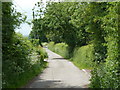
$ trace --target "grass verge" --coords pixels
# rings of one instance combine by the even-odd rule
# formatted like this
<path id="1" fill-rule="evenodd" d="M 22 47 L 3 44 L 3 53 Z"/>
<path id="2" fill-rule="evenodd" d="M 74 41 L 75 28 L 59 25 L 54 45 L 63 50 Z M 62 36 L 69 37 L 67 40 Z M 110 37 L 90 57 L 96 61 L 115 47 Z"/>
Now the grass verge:
<path id="1" fill-rule="evenodd" d="M 94 53 L 93 55 L 94 51 L 93 45 L 85 45 L 87 46 L 77 47 L 75 48 L 73 54 L 73 58 L 72 56 L 69 60 L 73 62 L 73 64 L 79 68 L 80 69 L 89 69 L 89 70 L 93 69 L 93 68 L 95 65 L 94 61 L 93 63 L 94 57 Z M 48 45 L 48 48 L 52 51 L 60 55 L 65 58 L 68 58 L 70 56 L 68 52 L 68 50 L 69 46 L 64 43 L 60 43 L 54 44 L 54 42 L 50 42 Z"/>
<path id="2" fill-rule="evenodd" d="M 12 88 L 14 88 L 12 89 L 17 88 L 24 88 L 24 87 L 28 82 L 29 84 L 29 80 L 30 81 L 36 76 L 39 74 L 47 67 L 48 63 L 44 61 L 44 64 L 43 62 L 42 66 L 39 64 L 34 64 L 31 68 L 31 69 L 25 72 L 20 75 L 15 77 L 15 79 L 16 83 L 12 84 L 9 86 L 7 87 Z M 11 76 L 11 78 L 12 78 L 12 77 Z"/>

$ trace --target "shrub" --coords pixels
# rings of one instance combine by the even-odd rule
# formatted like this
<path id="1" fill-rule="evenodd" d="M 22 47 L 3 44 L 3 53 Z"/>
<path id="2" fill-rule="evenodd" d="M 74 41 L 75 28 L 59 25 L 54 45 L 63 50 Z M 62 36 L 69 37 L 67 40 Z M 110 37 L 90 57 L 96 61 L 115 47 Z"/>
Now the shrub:
<path id="1" fill-rule="evenodd" d="M 79 67 L 81 69 L 85 68 L 89 69 L 93 69 L 92 68 L 94 65 L 94 61 L 93 63 L 94 57 L 93 51 L 94 53 L 93 45 L 87 45 L 85 46 L 75 48 L 72 59 L 71 60 L 73 61 L 75 65 Z"/>
<path id="2" fill-rule="evenodd" d="M 46 53 L 45 49 L 43 49 L 40 45 L 35 48 L 37 49 L 35 49 L 38 54 L 38 55 L 42 55 L 44 59 L 45 58 L 48 58 L 47 51 Z"/>
<path id="3" fill-rule="evenodd" d="M 58 54 L 64 57 L 65 58 L 69 58 L 69 54 L 68 45 L 64 43 L 57 43 L 59 44 L 55 44 L 54 51 Z"/>
<path id="4" fill-rule="evenodd" d="M 30 63 L 30 59 L 29 55 L 32 51 L 31 44 L 29 41 L 22 37 L 23 36 L 19 34 L 15 34 L 12 39 L 12 40 L 11 44 L 5 43 L 3 43 L 3 87 L 15 87 L 11 85 L 16 85 L 15 82 L 16 81 L 17 81 L 19 75 L 20 75 L 26 71 L 27 71 L 27 69 L 31 67 Z"/>
<path id="5" fill-rule="evenodd" d="M 54 42 L 50 42 L 48 45 L 48 48 L 52 51 L 60 55 L 65 58 L 69 58 L 68 45 L 64 43 L 60 43 L 54 44 Z"/>
<path id="6" fill-rule="evenodd" d="M 41 44 L 44 46 L 48 46 L 46 45 L 49 43 L 45 42 Z"/>
<path id="7" fill-rule="evenodd" d="M 40 72 L 46 64 L 46 62 L 44 62 L 44 58 L 48 56 L 47 55 L 43 49 L 41 48 L 36 49 L 35 46 L 33 49 L 33 46 L 31 42 L 25 38 L 23 38 L 21 34 L 14 34 L 12 38 L 12 40 L 11 44 L 3 43 L 3 71 L 2 75 L 3 73 L 2 81 L 3 79 L 2 84 L 3 88 L 16 88 L 21 86 L 25 84 L 26 83 L 36 75 L 40 73 Z M 40 51 L 40 53 L 36 52 L 39 51 Z"/>
<path id="8" fill-rule="evenodd" d="M 55 46 L 54 42 L 50 42 L 48 45 L 48 48 L 52 51 L 54 52 L 55 51 L 55 47 L 54 44 Z"/>
<path id="9" fill-rule="evenodd" d="M 38 46 L 39 44 L 39 39 L 30 39 L 30 40 L 34 46 Z"/>
<path id="10" fill-rule="evenodd" d="M 103 27 L 104 32 L 106 35 L 104 37 L 106 42 L 107 50 L 105 61 L 106 62 L 102 63 L 95 68 L 94 69 L 92 72 L 92 75 L 90 87 L 93 88 L 111 88 L 113 89 L 120 88 L 120 57 L 119 59 L 120 55 L 120 34 L 118 26 L 120 24 L 118 23 L 119 17 L 118 19 L 119 13 L 118 9 L 120 5 L 120 3 L 112 2 L 113 3 L 108 3 L 107 15 L 102 18 L 102 22 L 103 22 L 101 26 Z M 98 48 L 100 48 L 99 46 Z"/>

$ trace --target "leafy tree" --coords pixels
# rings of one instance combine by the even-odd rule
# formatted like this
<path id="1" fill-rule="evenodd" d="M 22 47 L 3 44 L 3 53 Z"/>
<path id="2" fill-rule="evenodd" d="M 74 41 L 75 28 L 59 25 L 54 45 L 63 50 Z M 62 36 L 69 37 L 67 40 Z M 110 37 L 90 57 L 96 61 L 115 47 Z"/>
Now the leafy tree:
<path id="1" fill-rule="evenodd" d="M 37 30 L 40 31 L 38 32 L 43 31 L 42 35 L 44 33 L 45 33 L 47 38 L 51 41 L 51 40 L 55 42 L 56 43 L 60 42 L 64 42 L 68 44 L 70 47 L 70 53 L 73 52 L 75 46 L 79 46 L 86 45 L 88 41 L 88 32 L 86 32 L 84 28 L 83 29 L 84 25 L 79 26 L 79 27 L 74 24 L 75 22 L 74 17 L 76 18 L 80 18 L 76 16 L 78 15 L 78 13 L 79 9 L 78 11 L 79 5 L 86 7 L 84 6 L 87 6 L 87 2 L 86 4 L 81 4 L 77 2 L 61 2 L 57 3 L 53 2 L 52 3 L 48 3 L 45 10 L 44 11 L 44 17 L 36 20 L 36 23 L 40 23 L 35 27 L 37 28 L 31 32 L 35 33 L 34 34 L 36 33 L 34 32 L 33 31 Z M 36 12 L 37 14 L 38 15 L 42 13 L 40 12 Z M 39 32 L 40 38 L 42 36 Z M 81 14 L 82 16 L 82 13 Z"/>
<path id="2" fill-rule="evenodd" d="M 87 10 L 86 10 L 89 4 L 85 2 L 81 2 L 83 3 L 78 3 L 77 8 L 76 8 L 74 13 L 71 18 L 71 21 L 70 21 L 76 29 L 76 37 L 75 41 L 76 39 L 76 44 L 77 46 L 81 46 L 89 44 L 91 39 L 92 39 L 91 36 L 92 38 L 92 33 L 90 33 L 86 31 L 86 27 L 89 23 L 86 18 L 88 13 Z"/>
<path id="3" fill-rule="evenodd" d="M 69 49 L 70 56 L 72 57 L 72 53 L 75 47 L 78 46 L 82 47 L 81 46 L 89 44 L 93 44 L 94 48 L 94 51 L 95 59 L 92 61 L 96 63 L 96 65 L 93 71 L 92 70 L 92 75 L 90 87 L 95 88 L 108 88 L 110 87 L 115 88 L 119 88 L 120 86 L 119 69 L 120 61 L 119 63 L 120 47 L 120 39 L 119 35 L 120 35 L 118 27 L 119 27 L 119 17 L 118 19 L 119 13 L 119 2 L 88 2 L 90 3 L 84 2 L 58 2 L 60 3 L 53 2 L 49 2 L 51 3 L 47 3 L 45 10 L 44 10 L 38 5 L 44 14 L 44 16 L 39 18 L 37 17 L 41 15 L 41 11 L 36 12 L 36 15 L 38 15 L 34 21 L 36 20 L 36 29 L 32 31 L 33 33 L 40 32 L 39 35 L 43 32 L 49 41 L 54 41 L 55 43 L 62 42 L 66 43 L 70 48 Z"/>

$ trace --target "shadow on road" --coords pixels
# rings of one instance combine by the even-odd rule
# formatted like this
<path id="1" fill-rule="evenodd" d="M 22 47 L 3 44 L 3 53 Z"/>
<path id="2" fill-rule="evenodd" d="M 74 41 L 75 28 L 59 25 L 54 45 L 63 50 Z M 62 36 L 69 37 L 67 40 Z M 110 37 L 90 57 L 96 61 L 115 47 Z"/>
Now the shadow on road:
<path id="1" fill-rule="evenodd" d="M 64 60 L 69 58 L 51 58 L 54 60 L 58 60 L 59 59 L 60 60 Z"/>
<path id="2" fill-rule="evenodd" d="M 90 79 L 88 74 L 87 74 L 75 66 L 74 65 L 74 64 L 64 58 L 53 52 L 47 49 L 46 50 L 47 54 L 48 52 L 48 59 L 46 61 L 50 62 L 49 63 L 47 68 L 40 74 L 32 80 L 26 85 L 26 88 L 87 88 L 89 83 L 90 83 L 89 79 Z"/>
<path id="3" fill-rule="evenodd" d="M 60 80 L 38 80 L 28 88 L 82 88 L 80 86 L 76 87 L 78 86 L 70 86 L 64 83 Z"/>

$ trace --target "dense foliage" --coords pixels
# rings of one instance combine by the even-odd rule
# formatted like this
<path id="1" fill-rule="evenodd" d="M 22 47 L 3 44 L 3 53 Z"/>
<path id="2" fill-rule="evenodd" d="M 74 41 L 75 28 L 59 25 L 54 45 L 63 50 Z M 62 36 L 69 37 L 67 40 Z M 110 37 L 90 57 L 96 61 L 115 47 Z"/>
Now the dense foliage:
<path id="1" fill-rule="evenodd" d="M 94 70 L 92 71 L 92 75 L 90 87 L 95 88 L 120 88 L 120 57 L 120 42 L 119 21 L 120 12 L 119 8 L 120 4 L 119 2 L 88 2 L 90 3 L 84 2 L 62 2 L 58 3 L 54 2 L 55 3 L 48 3 L 45 10 L 42 9 L 44 13 L 44 17 L 36 18 L 36 22 L 39 23 L 42 28 L 35 28 L 39 31 L 40 30 L 44 32 L 49 42 L 50 41 L 54 41 L 55 43 L 62 42 L 66 43 L 69 47 L 69 53 L 72 53 L 71 57 L 73 57 L 73 52 L 76 47 L 80 47 L 88 44 L 92 44 L 93 46 L 94 51 L 93 53 L 95 57 L 91 60 L 95 63 Z M 42 13 L 33 11 L 37 14 L 35 15 L 39 15 Z M 38 7 L 40 8 L 39 5 L 38 3 Z M 92 57 L 90 56 L 89 60 Z M 41 20 L 43 21 L 38 21 Z"/>
<path id="2" fill-rule="evenodd" d="M 106 63 L 104 63 L 101 65 L 100 65 L 96 68 L 95 69 L 92 73 L 93 73 L 93 77 L 91 78 L 94 78 L 90 80 L 92 80 L 91 87 L 108 88 L 108 87 L 115 88 L 120 88 L 120 71 L 119 73 L 120 67 L 120 62 L 119 58 L 120 52 L 120 38 L 119 34 L 120 35 L 119 29 L 118 25 L 119 27 L 119 16 L 118 18 L 119 14 L 119 7 L 120 3 L 109 3 L 109 8 L 105 10 L 109 13 L 107 15 L 102 18 L 103 21 L 102 25 L 101 25 L 106 35 L 104 37 L 106 42 L 105 46 L 107 46 L 107 54 L 106 52 L 107 58 L 105 59 Z"/>
<path id="3" fill-rule="evenodd" d="M 69 58 L 70 54 L 69 56 L 69 46 L 67 44 L 63 43 L 59 43 L 55 44 L 54 42 L 50 42 L 48 45 L 48 48 L 52 51 L 64 57 L 65 58 Z"/>
<path id="4" fill-rule="evenodd" d="M 16 88 L 20 87 L 24 85 L 31 79 L 36 75 L 41 72 L 44 67 L 45 67 L 46 63 L 43 61 L 46 56 L 47 58 L 47 55 L 43 50 L 41 47 L 34 47 L 32 43 L 26 38 L 24 37 L 20 34 L 16 34 L 14 30 L 15 30 L 16 27 L 20 27 L 18 26 L 23 22 L 24 22 L 26 17 L 23 17 L 22 14 L 14 10 L 12 3 L 2 3 L 2 42 L 2 60 L 3 58 L 2 65 L 2 87 L 5 88 Z"/>
<path id="5" fill-rule="evenodd" d="M 89 44 L 91 45 L 81 46 L 83 47 L 78 47 L 74 49 L 73 57 L 71 59 L 75 65 L 79 67 L 81 69 L 89 69 L 90 70 L 91 69 L 92 70 L 95 65 L 95 63 L 93 61 L 95 58 L 93 45 Z"/>
<path id="6" fill-rule="evenodd" d="M 80 47 L 76 47 L 74 50 L 73 55 L 73 57 L 69 59 L 70 54 L 69 51 L 69 46 L 67 44 L 63 43 L 59 43 L 55 44 L 54 42 L 50 42 L 49 44 L 48 42 L 48 48 L 52 51 L 60 55 L 65 58 L 70 60 L 71 61 L 78 67 L 81 69 L 93 69 L 93 66 L 95 66 L 95 63 L 93 61 L 95 57 L 94 56 L 94 52 L 93 45 L 88 45 Z"/>

